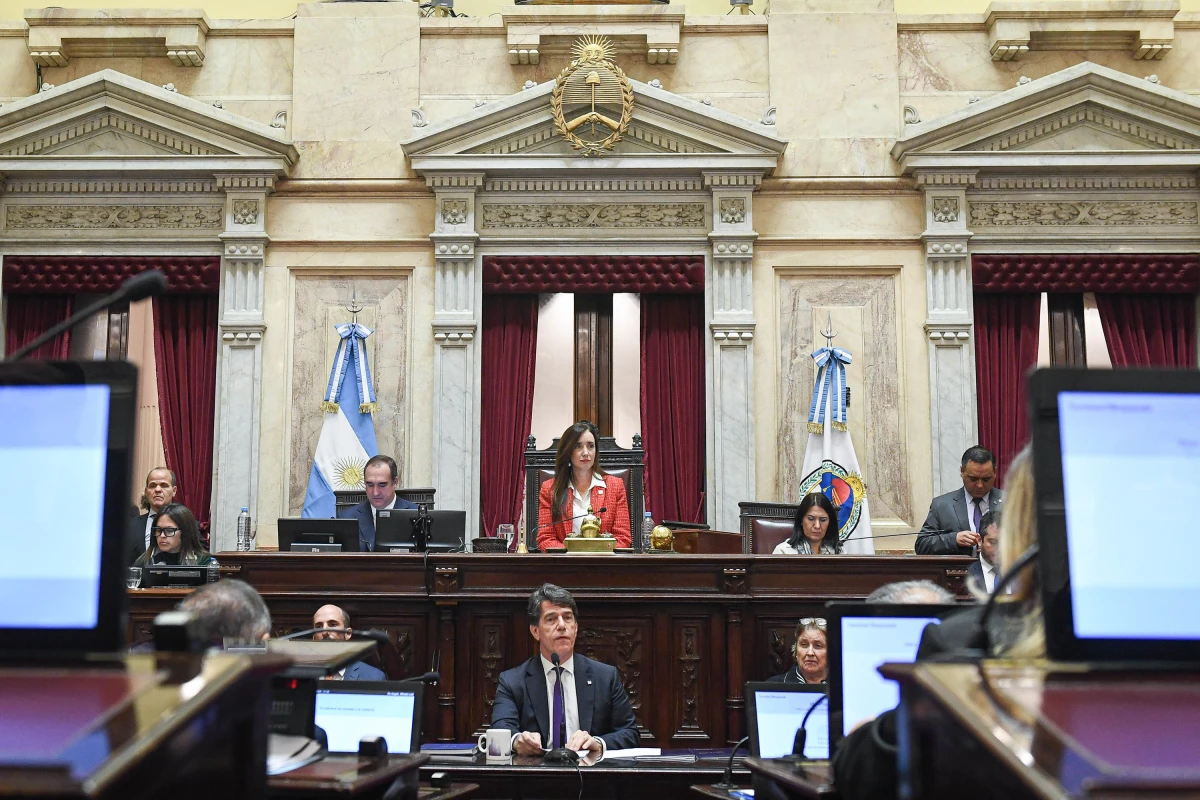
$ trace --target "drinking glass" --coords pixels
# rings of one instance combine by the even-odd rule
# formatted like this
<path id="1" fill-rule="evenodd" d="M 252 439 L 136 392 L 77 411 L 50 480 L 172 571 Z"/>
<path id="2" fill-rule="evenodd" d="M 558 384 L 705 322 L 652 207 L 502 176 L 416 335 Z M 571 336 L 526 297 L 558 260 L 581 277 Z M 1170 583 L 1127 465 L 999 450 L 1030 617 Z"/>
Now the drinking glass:
<path id="1" fill-rule="evenodd" d="M 142 567 L 129 567 L 127 573 L 127 579 L 126 584 L 128 589 L 134 589 L 139 588 L 142 580 Z"/>
<path id="2" fill-rule="evenodd" d="M 511 551 L 515 529 L 513 524 L 500 524 L 497 528 L 497 537 L 506 541 L 506 551 Z"/>

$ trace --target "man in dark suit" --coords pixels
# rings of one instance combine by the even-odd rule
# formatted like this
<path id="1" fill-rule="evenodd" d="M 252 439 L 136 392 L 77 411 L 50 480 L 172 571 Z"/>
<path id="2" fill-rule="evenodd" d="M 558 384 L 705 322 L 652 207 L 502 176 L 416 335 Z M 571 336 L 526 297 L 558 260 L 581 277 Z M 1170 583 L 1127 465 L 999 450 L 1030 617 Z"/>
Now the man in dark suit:
<path id="1" fill-rule="evenodd" d="M 993 592 L 998 575 L 997 571 L 999 527 L 997 510 L 983 514 L 981 525 L 983 532 L 980 542 L 978 558 L 967 568 L 968 586 L 978 586 L 989 593 Z"/>
<path id="2" fill-rule="evenodd" d="M 154 519 L 163 508 L 174 501 L 177 491 L 177 483 L 175 473 L 166 467 L 157 467 L 148 472 L 140 507 L 146 512 L 131 519 L 127 535 L 126 554 L 127 565 L 131 565 L 150 547 L 150 531 Z"/>
<path id="3" fill-rule="evenodd" d="M 339 518 L 353 518 L 359 521 L 360 552 L 374 551 L 376 530 L 375 519 L 379 509 L 417 509 L 416 505 L 400 497 L 395 493 L 398 486 L 398 466 L 394 459 L 385 455 L 377 455 L 369 459 L 364 469 L 364 480 L 367 498 L 365 502 L 339 512 Z"/>
<path id="4" fill-rule="evenodd" d="M 989 450 L 980 446 L 967 449 L 962 458 L 960 472 L 964 486 L 934 498 L 914 548 L 916 553 L 924 555 L 973 555 L 980 542 L 980 526 L 984 513 L 1000 509 L 1004 493 L 993 486 L 995 478 L 995 458 Z"/>
<path id="5" fill-rule="evenodd" d="M 318 609 L 313 618 L 312 627 L 320 630 L 314 634 L 314 641 L 338 641 L 349 640 L 353 632 L 348 613 L 336 605 L 328 604 Z M 339 671 L 338 678 L 344 680 L 382 681 L 387 679 L 382 670 L 362 662 L 356 662 Z"/>
<path id="6" fill-rule="evenodd" d="M 630 702 L 615 668 L 573 652 L 578 629 L 576 602 L 569 592 L 551 584 L 545 584 L 531 594 L 527 609 L 530 631 L 539 646 L 539 653 L 522 665 L 504 672 L 500 676 L 493 708 L 492 727 L 514 731 L 513 750 L 519 755 L 541 755 L 544 749 L 562 747 L 601 756 L 610 749 L 627 749 L 637 746 L 639 736 Z"/>

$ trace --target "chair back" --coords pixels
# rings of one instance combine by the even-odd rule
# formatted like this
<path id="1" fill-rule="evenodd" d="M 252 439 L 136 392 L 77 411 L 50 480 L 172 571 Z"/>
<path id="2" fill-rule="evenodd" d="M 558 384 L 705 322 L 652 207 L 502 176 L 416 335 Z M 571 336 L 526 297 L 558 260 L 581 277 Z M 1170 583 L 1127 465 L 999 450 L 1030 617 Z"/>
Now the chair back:
<path id="1" fill-rule="evenodd" d="M 431 487 L 422 487 L 420 488 L 398 488 L 396 492 L 397 496 L 415 504 L 425 503 L 431 511 L 435 506 L 435 498 L 436 490 Z M 366 501 L 366 494 L 364 490 L 338 490 L 334 492 L 335 498 L 336 514 Z"/>
<path id="2" fill-rule="evenodd" d="M 597 458 L 599 466 L 608 474 L 621 479 L 624 485 L 630 517 L 632 539 L 635 549 L 639 549 L 641 524 L 644 514 L 644 451 L 640 434 L 634 434 L 632 441 L 633 447 L 628 449 L 618 446 L 613 437 L 601 436 L 597 444 Z M 531 551 L 536 549 L 540 486 L 543 482 L 554 477 L 554 462 L 559 440 L 555 438 L 546 450 L 537 450 L 535 437 L 531 435 L 528 439 L 525 454 L 525 492 L 526 545 Z"/>
<path id="3" fill-rule="evenodd" d="M 799 504 L 777 503 L 752 501 L 739 503 L 740 515 L 740 531 L 745 538 L 745 553 L 750 554 L 770 554 L 778 544 L 790 538 L 793 532 L 795 516 L 799 508 Z"/>

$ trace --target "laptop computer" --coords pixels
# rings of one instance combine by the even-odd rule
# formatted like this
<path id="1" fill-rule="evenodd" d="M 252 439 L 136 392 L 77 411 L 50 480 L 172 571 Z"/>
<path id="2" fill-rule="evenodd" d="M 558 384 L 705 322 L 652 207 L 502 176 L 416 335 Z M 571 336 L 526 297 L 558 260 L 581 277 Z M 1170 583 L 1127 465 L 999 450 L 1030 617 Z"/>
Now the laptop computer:
<path id="1" fill-rule="evenodd" d="M 130 476 L 137 396 L 137 369 L 125 362 L 0 362 L 0 660 L 78 659 L 88 652 L 116 652 L 123 646 L 125 631 L 125 550 L 130 504 Z M 70 496 L 65 505 L 61 486 L 46 478 L 67 468 L 70 474 Z M 46 509 L 60 509 L 56 519 L 47 527 Z M 47 555 L 47 535 L 53 534 L 53 558 Z"/>
<path id="2" fill-rule="evenodd" d="M 807 734 L 803 757 L 808 760 L 825 760 L 830 757 L 828 731 L 828 705 L 823 699 L 826 694 L 826 686 L 822 684 L 808 684 L 773 682 L 747 682 L 745 686 L 751 755 L 763 758 L 778 758 L 792 755 L 796 733 L 803 722 Z"/>
<path id="3" fill-rule="evenodd" d="M 1039 553 L 1037 566 L 1042 584 L 1047 653 L 1052 660 L 1194 669 L 1200 660 L 1200 601 L 1200 549 L 1195 504 L 1200 495 L 1200 374 L 1195 370 L 1081 370 L 1050 369 L 1033 372 L 1028 382 Z M 1136 498 L 1143 513 L 1131 517 L 1125 499 Z"/>
<path id="4" fill-rule="evenodd" d="M 931 605 L 869 604 L 861 602 L 830 602 L 826 606 L 829 709 L 829 739 L 831 749 L 835 751 L 842 739 L 858 726 L 895 707 L 899 701 L 898 685 L 881 676 L 876 669 L 883 663 L 902 663 L 915 661 L 922 633 L 928 624 L 938 624 L 945 617 L 963 608 L 955 604 Z"/>
<path id="5" fill-rule="evenodd" d="M 419 752 L 424 684 L 417 681 L 344 681 L 323 680 L 317 682 L 314 721 L 326 733 L 329 753 L 358 753 L 360 738 L 384 736 L 390 754 Z"/>

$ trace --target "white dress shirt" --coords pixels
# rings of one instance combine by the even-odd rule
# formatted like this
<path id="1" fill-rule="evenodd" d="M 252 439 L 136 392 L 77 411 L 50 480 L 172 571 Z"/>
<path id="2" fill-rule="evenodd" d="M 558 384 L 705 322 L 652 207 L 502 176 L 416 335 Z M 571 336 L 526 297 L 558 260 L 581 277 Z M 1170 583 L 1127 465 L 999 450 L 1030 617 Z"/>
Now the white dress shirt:
<path id="1" fill-rule="evenodd" d="M 967 516 L 969 529 L 973 532 L 978 533 L 974 517 L 974 508 L 975 498 L 964 488 L 964 493 L 967 505 Z M 982 515 L 987 514 L 990 509 L 989 497 L 991 492 L 980 499 L 979 505 L 982 519 Z"/>
<path id="2" fill-rule="evenodd" d="M 580 730 L 578 706 L 572 657 L 560 664 L 562 669 L 561 678 L 563 689 L 564 709 L 564 719 L 566 731 L 566 738 L 563 743 L 564 747 L 574 733 Z M 538 655 L 546 675 L 549 726 L 554 727 L 554 703 L 555 669 L 551 661 L 540 655 Z M 604 740 L 598 737 L 593 737 L 601 744 L 601 757 L 606 749 Z M 551 744 L 555 733 L 551 730 Z"/>
<path id="3" fill-rule="evenodd" d="M 145 530 L 145 547 L 149 549 L 152 537 L 152 529 L 156 516 L 153 512 L 147 512 L 147 520 Z"/>
<path id="4" fill-rule="evenodd" d="M 570 489 L 573 498 L 572 529 L 574 534 L 579 534 L 584 517 L 591 502 L 591 496 L 593 487 L 600 487 L 602 491 L 606 485 L 602 478 L 593 473 L 591 482 L 585 496 L 580 496 L 576 493 L 573 484 Z M 592 510 L 599 516 L 598 509 Z"/>
<path id="5" fill-rule="evenodd" d="M 994 591 L 996 580 L 996 571 L 994 566 L 990 564 L 980 554 L 979 559 L 982 570 L 984 583 L 984 587 L 989 594 Z"/>

